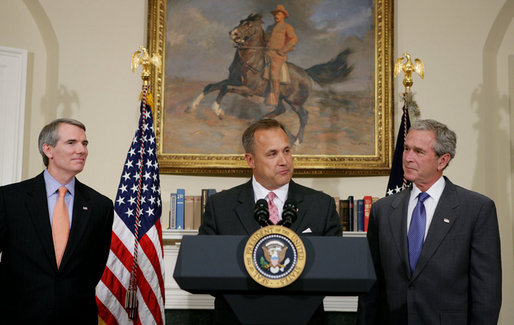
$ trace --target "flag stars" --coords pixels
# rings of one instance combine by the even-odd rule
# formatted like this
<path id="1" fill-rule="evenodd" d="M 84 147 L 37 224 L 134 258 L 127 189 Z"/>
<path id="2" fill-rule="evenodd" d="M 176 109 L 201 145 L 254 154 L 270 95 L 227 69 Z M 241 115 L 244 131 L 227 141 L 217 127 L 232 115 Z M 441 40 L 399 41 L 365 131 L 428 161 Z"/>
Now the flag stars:
<path id="1" fill-rule="evenodd" d="M 149 156 L 153 156 L 154 155 L 153 148 L 152 149 L 151 147 L 147 149 L 147 152 Z"/>
<path id="2" fill-rule="evenodd" d="M 146 181 L 151 178 L 151 176 L 149 172 L 146 172 L 143 177 L 144 177 L 145 181 Z"/>
<path id="3" fill-rule="evenodd" d="M 126 168 L 128 169 L 133 167 L 132 162 L 132 160 L 127 160 L 125 164 Z"/>
<path id="4" fill-rule="evenodd" d="M 135 149 L 133 148 L 131 148 L 128 153 L 128 154 L 131 158 L 134 154 L 135 156 Z"/>
<path id="5" fill-rule="evenodd" d="M 149 169 L 153 167 L 153 162 L 151 160 L 147 160 L 146 165 L 148 169 L 149 167 Z"/>
<path id="6" fill-rule="evenodd" d="M 130 203 L 130 205 L 136 204 L 135 203 L 136 198 L 131 196 L 129 199 L 128 203 Z"/>
<path id="7" fill-rule="evenodd" d="M 133 193 L 136 193 L 138 190 L 138 188 L 137 184 L 133 184 L 133 185 L 131 189 Z"/>
<path id="8" fill-rule="evenodd" d="M 122 193 L 126 192 L 127 190 L 127 186 L 123 184 L 122 185 L 119 189 L 121 192 Z"/>
<path id="9" fill-rule="evenodd" d="M 125 181 L 126 181 L 130 179 L 130 174 L 127 172 L 125 172 L 122 177 Z"/>
<path id="10" fill-rule="evenodd" d="M 120 205 L 125 204 L 124 199 L 125 198 L 121 196 L 117 199 L 116 203 L 117 201 L 118 206 L 122 206 Z"/>
<path id="11" fill-rule="evenodd" d="M 149 215 L 147 216 L 150 216 L 154 215 L 154 211 L 153 210 L 155 209 L 147 208 L 149 209 L 145 212 Z"/>
<path id="12" fill-rule="evenodd" d="M 128 216 L 126 217 L 132 217 L 133 215 L 133 210 L 131 209 L 126 209 L 128 210 L 124 213 Z"/>
<path id="13" fill-rule="evenodd" d="M 148 184 L 144 184 L 142 190 L 143 193 L 147 191 L 148 191 Z"/>

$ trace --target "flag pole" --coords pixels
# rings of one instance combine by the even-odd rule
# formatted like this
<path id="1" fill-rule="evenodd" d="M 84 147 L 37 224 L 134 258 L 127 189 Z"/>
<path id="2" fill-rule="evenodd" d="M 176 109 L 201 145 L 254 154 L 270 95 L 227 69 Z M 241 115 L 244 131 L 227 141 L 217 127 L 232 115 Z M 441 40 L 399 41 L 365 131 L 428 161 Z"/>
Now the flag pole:
<path id="1" fill-rule="evenodd" d="M 404 78 L 402 83 L 405 89 L 402 95 L 403 103 L 401 123 L 399 128 L 395 150 L 390 175 L 386 192 L 386 196 L 397 193 L 406 188 L 410 185 L 410 182 L 404 178 L 402 163 L 402 159 L 404 147 L 408 131 L 410 127 L 410 120 L 409 111 L 412 111 L 415 116 L 419 116 L 419 110 L 417 104 L 414 100 L 411 90 L 413 83 L 412 72 L 416 72 L 423 80 L 424 76 L 424 67 L 423 63 L 420 59 L 416 58 L 413 65 L 411 59 L 411 55 L 407 53 L 403 53 L 401 57 L 397 59 L 394 68 L 394 77 L 397 77 L 400 72 L 404 72 Z"/>
<path id="2" fill-rule="evenodd" d="M 138 166 L 138 180 L 136 192 L 136 210 L 134 226 L 134 245 L 132 266 L 130 276 L 129 286 L 126 293 L 124 306 L 127 311 L 128 315 L 131 320 L 137 319 L 138 302 L 137 297 L 137 284 L 138 262 L 139 238 L 139 231 L 141 224 L 141 200 L 143 173 L 145 145 L 145 129 L 141 129 L 141 149 L 139 153 Z M 151 76 L 150 69 L 152 64 L 159 70 L 161 66 L 161 57 L 157 54 L 150 55 L 145 47 L 140 46 L 140 49 L 134 52 L 131 62 L 131 69 L 133 73 L 138 66 L 142 66 L 142 70 L 141 77 L 143 81 L 142 90 L 140 95 L 141 107 L 141 117 L 145 125 L 147 116 L 152 116 L 153 114 L 147 114 L 148 105 L 153 113 L 153 99 L 151 94 L 149 81 Z"/>

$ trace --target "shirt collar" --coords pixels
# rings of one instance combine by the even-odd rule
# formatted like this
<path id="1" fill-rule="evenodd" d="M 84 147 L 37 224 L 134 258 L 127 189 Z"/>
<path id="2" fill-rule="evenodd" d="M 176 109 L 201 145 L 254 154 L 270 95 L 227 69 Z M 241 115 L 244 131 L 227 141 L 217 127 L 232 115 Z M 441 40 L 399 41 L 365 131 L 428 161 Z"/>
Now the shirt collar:
<path id="1" fill-rule="evenodd" d="M 48 169 L 45 169 L 44 173 L 44 177 L 46 189 L 47 197 L 51 196 L 52 195 L 57 191 L 59 187 L 64 186 L 66 187 L 69 193 L 73 196 L 74 196 L 75 184 L 75 177 L 73 177 L 71 181 L 67 184 L 61 185 L 48 171 Z"/>
<path id="2" fill-rule="evenodd" d="M 425 192 L 429 194 L 430 198 L 432 198 L 437 202 L 442 194 L 443 191 L 445 186 L 445 180 L 442 176 Z M 413 186 L 411 193 L 410 200 L 414 200 L 418 196 L 421 191 L 414 183 Z"/>
<path id="3" fill-rule="evenodd" d="M 254 201 L 257 202 L 257 200 L 265 198 L 270 191 L 263 186 L 258 182 L 254 179 L 256 178 L 252 176 L 252 184 L 254 192 Z M 289 184 L 289 182 L 284 185 L 272 191 L 276 194 L 277 198 L 283 203 L 287 200 Z"/>

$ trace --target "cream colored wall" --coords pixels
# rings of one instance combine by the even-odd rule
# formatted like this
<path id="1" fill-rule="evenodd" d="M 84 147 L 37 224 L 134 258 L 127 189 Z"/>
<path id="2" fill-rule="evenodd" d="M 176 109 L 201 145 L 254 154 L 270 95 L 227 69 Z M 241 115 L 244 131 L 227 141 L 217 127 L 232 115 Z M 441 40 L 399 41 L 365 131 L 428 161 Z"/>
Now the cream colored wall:
<path id="1" fill-rule="evenodd" d="M 431 1 L 399 0 L 395 2 L 395 58 L 405 50 L 425 62 L 426 73 L 424 81 L 415 76 L 414 90 L 424 118 L 435 118 L 448 124 L 458 135 L 457 156 L 446 173 L 455 183 L 483 193 L 494 199 L 497 205 L 501 230 L 504 284 L 501 324 L 511 324 L 514 319 L 514 300 L 513 239 L 513 212 L 514 164 L 514 116 L 513 112 L 514 94 L 514 1 L 496 0 L 435 0 Z M 61 116 L 77 118 L 87 124 L 90 149 L 87 167 L 79 178 L 114 199 L 124 159 L 137 124 L 140 77 L 129 70 L 131 56 L 138 46 L 146 43 L 146 2 L 137 0 L 85 1 L 73 0 L 2 0 L 0 4 L 0 45 L 28 49 L 29 61 L 23 175 L 27 179 L 43 169 L 37 146 L 36 137 L 44 123 Z M 345 178 L 301 178 L 300 183 L 320 189 L 334 196 L 365 195 L 383 196 L 388 177 L 349 177 Z M 198 177 L 162 175 L 161 179 L 163 198 L 180 186 L 197 195 L 203 187 L 227 188 L 245 181 L 240 178 Z M 399 81 L 395 81 L 396 95 L 402 90 Z M 399 103 L 396 99 L 396 122 L 399 115 Z"/>

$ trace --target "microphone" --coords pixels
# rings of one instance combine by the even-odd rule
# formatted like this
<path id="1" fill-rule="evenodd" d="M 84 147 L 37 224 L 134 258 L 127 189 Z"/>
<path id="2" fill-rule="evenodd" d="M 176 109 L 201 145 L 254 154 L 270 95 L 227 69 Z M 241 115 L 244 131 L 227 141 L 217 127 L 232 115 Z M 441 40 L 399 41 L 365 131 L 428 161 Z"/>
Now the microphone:
<path id="1" fill-rule="evenodd" d="M 264 199 L 260 199 L 256 202 L 254 210 L 254 217 L 257 222 L 263 227 L 265 227 L 271 224 L 271 222 L 269 219 L 269 215 L 268 204 L 266 200 Z"/>
<path id="2" fill-rule="evenodd" d="M 285 203 L 283 208 L 282 219 L 279 223 L 279 224 L 289 228 L 297 219 L 297 213 L 298 209 L 296 205 L 296 201 L 288 199 Z"/>

